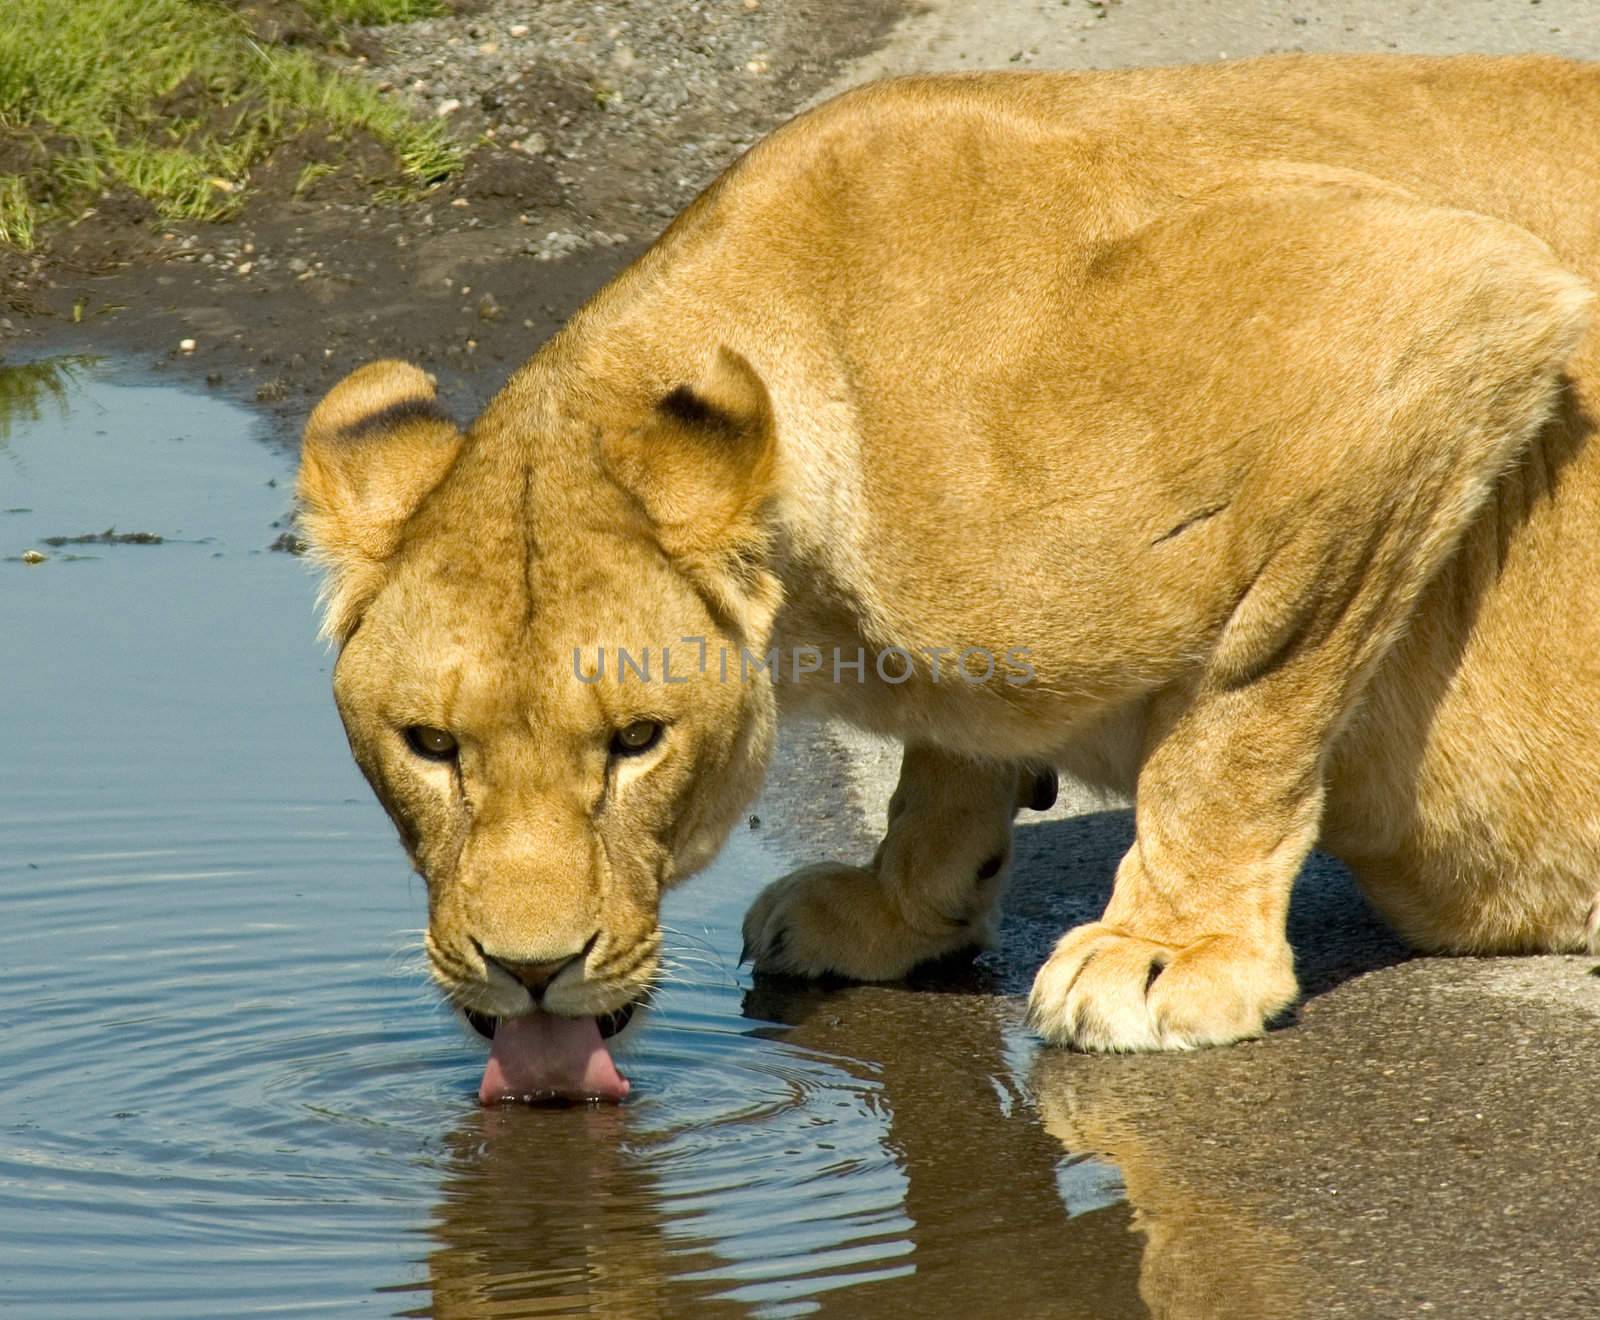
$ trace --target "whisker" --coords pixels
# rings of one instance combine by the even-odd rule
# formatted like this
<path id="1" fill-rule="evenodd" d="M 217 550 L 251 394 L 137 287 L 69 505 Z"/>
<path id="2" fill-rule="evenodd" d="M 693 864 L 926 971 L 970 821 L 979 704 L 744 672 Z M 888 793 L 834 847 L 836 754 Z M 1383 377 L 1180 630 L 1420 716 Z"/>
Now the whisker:
<path id="1" fill-rule="evenodd" d="M 671 953 L 664 953 L 658 963 L 663 983 L 702 984 L 710 983 L 734 986 L 738 986 L 738 981 L 725 964 L 702 958 L 682 959 Z"/>
<path id="2" fill-rule="evenodd" d="M 659 928 L 664 934 L 688 941 L 701 947 L 712 956 L 719 956 L 719 951 L 711 939 L 709 928 L 702 928 L 705 934 L 697 935 L 663 923 Z"/>
<path id="3" fill-rule="evenodd" d="M 669 947 L 663 950 L 663 956 L 672 958 L 685 965 L 693 964 L 726 970 L 727 965 L 726 960 L 719 957 L 711 957 Z"/>
<path id="4" fill-rule="evenodd" d="M 710 944 L 705 944 L 703 953 L 700 948 L 687 949 L 673 945 L 665 947 L 662 954 L 663 958 L 671 958 L 681 967 L 702 966 L 724 977 L 732 977 L 733 971 L 727 960 L 720 951 Z"/>

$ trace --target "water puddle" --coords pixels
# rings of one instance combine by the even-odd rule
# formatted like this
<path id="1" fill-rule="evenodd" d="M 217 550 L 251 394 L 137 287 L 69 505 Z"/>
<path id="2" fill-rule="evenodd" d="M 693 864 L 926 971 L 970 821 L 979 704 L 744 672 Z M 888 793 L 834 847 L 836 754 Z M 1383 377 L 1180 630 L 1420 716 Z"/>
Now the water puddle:
<path id="1" fill-rule="evenodd" d="M 1064 1152 L 1027 1090 L 1029 1052 L 1011 1000 L 874 991 L 763 997 L 736 968 L 740 916 L 759 882 L 787 865 L 742 832 L 713 871 L 673 897 L 672 980 L 626 1062 L 636 1097 L 618 1110 L 480 1110 L 472 1100 L 483 1056 L 425 988 L 417 953 L 424 894 L 348 755 L 327 688 L 330 659 L 313 639 L 314 581 L 300 560 L 272 550 L 288 508 L 293 456 L 236 407 L 80 361 L 0 369 L 0 904 L 0 999 L 8 1008 L 0 1049 L 0 1309 L 52 1316 L 241 1316 L 266 1311 L 458 1316 L 721 1314 L 1138 1314 L 1138 1248 L 1115 1168 Z"/>

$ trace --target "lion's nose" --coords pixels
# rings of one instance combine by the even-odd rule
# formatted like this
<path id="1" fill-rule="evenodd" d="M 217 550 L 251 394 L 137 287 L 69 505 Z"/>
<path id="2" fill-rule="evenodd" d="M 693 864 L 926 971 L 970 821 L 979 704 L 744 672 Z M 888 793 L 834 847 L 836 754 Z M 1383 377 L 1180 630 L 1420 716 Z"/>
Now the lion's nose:
<path id="1" fill-rule="evenodd" d="M 496 958 L 491 959 L 525 986 L 536 1000 L 548 985 L 569 965 L 582 957 L 582 952 L 562 959 L 542 962 L 519 962 Z"/>
<path id="2" fill-rule="evenodd" d="M 494 965 L 513 977 L 527 989 L 537 1003 L 546 988 L 570 965 L 582 962 L 593 949 L 600 935 L 596 931 L 583 946 L 572 954 L 551 960 L 527 961 L 492 953 L 474 938 L 473 943 L 485 963 Z"/>

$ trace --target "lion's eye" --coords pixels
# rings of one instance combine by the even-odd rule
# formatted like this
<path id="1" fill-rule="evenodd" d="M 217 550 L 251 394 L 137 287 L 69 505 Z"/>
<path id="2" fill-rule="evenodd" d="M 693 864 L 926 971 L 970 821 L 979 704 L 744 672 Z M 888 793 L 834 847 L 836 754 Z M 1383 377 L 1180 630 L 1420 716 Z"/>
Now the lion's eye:
<path id="1" fill-rule="evenodd" d="M 410 749 L 419 756 L 433 761 L 450 761 L 456 756 L 458 745 L 456 739 L 447 731 L 429 726 L 416 725 L 407 727 L 403 733 Z"/>
<path id="2" fill-rule="evenodd" d="M 662 725 L 652 721 L 636 721 L 617 731 L 613 737 L 611 747 L 613 754 L 624 756 L 637 755 L 649 750 L 658 742 L 663 730 Z"/>

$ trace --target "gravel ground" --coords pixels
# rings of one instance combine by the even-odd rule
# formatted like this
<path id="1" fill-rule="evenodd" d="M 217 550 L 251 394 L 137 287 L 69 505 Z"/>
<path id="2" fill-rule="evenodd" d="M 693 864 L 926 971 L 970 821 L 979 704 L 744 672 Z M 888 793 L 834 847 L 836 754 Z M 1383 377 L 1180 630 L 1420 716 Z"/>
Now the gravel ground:
<path id="1" fill-rule="evenodd" d="M 468 17 L 458 16 L 370 32 L 383 49 L 370 68 L 380 87 L 412 101 L 422 113 L 446 119 L 463 143 L 488 143 L 551 167 L 561 205 L 608 235 L 619 230 L 644 238 L 679 211 L 716 173 L 785 115 L 798 90 L 821 86 L 839 54 L 825 35 L 836 26 L 837 7 L 822 0 L 697 0 L 687 4 L 611 3 L 571 0 L 534 4 L 521 0 Z M 852 21 L 870 20 L 876 28 L 899 14 L 899 5 L 880 2 L 853 7 Z M 565 232 L 541 247 L 548 256 L 565 255 L 585 238 Z"/>

